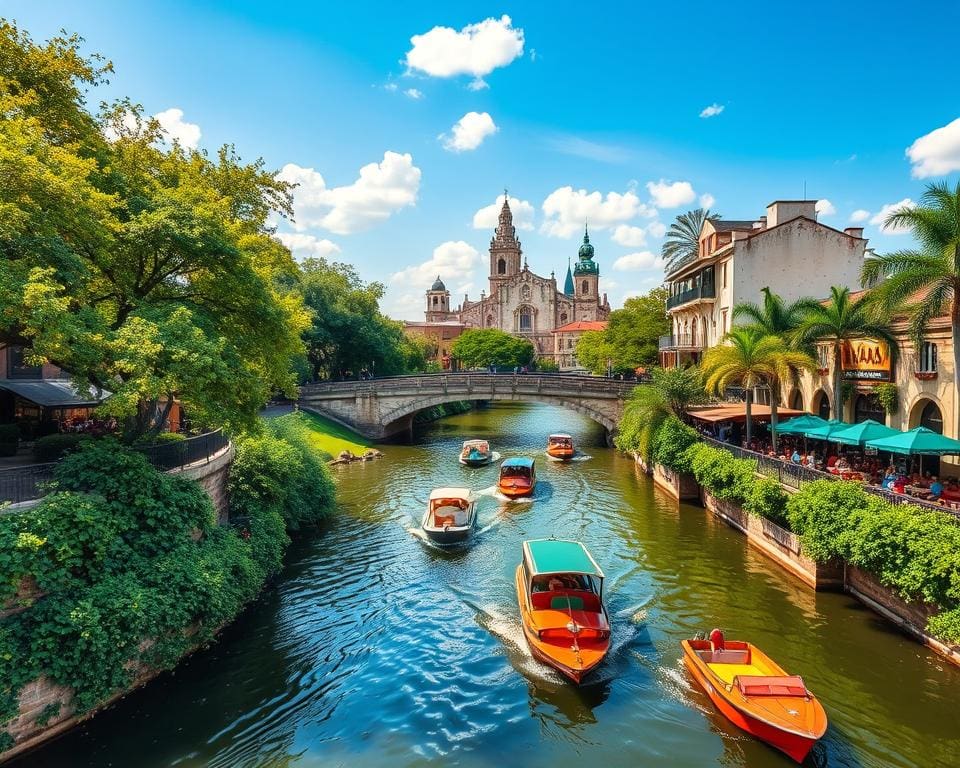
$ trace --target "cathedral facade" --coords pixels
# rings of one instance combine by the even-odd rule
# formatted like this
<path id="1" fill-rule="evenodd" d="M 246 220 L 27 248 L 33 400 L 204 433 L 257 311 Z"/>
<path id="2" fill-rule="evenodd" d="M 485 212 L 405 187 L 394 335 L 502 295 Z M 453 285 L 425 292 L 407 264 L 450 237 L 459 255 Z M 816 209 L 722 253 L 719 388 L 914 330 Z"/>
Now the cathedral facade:
<path id="1" fill-rule="evenodd" d="M 606 321 L 611 310 L 606 295 L 601 298 L 599 292 L 599 268 L 594 259 L 594 247 L 590 242 L 586 228 L 576 264 L 568 267 L 563 291 L 559 290 L 554 272 L 547 278 L 531 272 L 522 255 L 521 243 L 517 238 L 508 199 L 505 198 L 498 224 L 489 246 L 489 290 L 481 292 L 480 300 L 471 300 L 467 295 L 456 309 L 450 307 L 450 296 L 440 276 L 426 293 L 426 325 L 459 325 L 464 329 L 495 328 L 529 340 L 533 343 L 538 358 L 556 359 L 554 331 L 577 321 Z"/>

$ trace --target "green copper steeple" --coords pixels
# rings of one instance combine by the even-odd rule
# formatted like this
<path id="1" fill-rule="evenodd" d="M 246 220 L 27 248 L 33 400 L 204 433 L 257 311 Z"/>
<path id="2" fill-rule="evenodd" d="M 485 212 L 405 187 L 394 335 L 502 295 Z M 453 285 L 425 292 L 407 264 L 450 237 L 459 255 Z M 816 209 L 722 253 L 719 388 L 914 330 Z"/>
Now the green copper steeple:
<path id="1" fill-rule="evenodd" d="M 588 230 L 585 223 L 585 228 L 584 237 L 578 253 L 579 259 L 577 264 L 574 268 L 574 275 L 589 274 L 598 274 L 599 270 L 598 265 L 593 261 L 594 253 L 594 246 L 590 243 Z"/>
<path id="2" fill-rule="evenodd" d="M 575 292 L 575 288 L 571 268 L 569 258 L 568 260 L 568 269 L 566 275 L 563 292 L 569 296 L 573 296 Z"/>

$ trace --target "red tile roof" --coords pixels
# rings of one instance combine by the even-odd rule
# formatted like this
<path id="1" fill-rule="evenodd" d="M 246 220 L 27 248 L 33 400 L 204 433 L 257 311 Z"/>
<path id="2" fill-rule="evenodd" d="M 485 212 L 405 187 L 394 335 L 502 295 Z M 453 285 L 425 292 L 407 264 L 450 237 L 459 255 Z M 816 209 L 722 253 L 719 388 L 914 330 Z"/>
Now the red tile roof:
<path id="1" fill-rule="evenodd" d="M 607 321 L 575 321 L 560 327 L 553 330 L 553 333 L 582 331 L 600 331 L 606 329 L 608 324 Z"/>

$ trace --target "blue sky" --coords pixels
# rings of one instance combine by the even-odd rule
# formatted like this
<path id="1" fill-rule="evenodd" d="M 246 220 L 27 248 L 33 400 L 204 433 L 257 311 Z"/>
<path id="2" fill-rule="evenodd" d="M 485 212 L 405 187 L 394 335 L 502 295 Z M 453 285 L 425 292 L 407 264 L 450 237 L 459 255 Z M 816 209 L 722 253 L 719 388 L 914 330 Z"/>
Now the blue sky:
<path id="1" fill-rule="evenodd" d="M 655 259 L 664 225 L 705 198 L 726 218 L 755 218 L 772 199 L 824 199 L 823 222 L 842 229 L 856 219 L 880 253 L 909 245 L 910 235 L 883 232 L 875 217 L 887 206 L 917 199 L 925 183 L 945 177 L 955 182 L 960 165 L 960 100 L 955 53 L 941 30 L 960 29 L 960 3 L 872 4 L 868 10 L 851 4 L 703 3 L 467 3 L 57 2 L 6 0 L 0 12 L 44 40 L 62 27 L 85 36 L 87 49 L 112 59 L 117 73 L 90 101 L 130 96 L 186 142 L 211 150 L 230 141 L 246 159 L 258 157 L 298 182 L 296 226 L 282 221 L 279 231 L 297 255 L 322 254 L 355 264 L 363 278 L 386 283 L 385 309 L 395 317 L 420 318 L 423 292 L 439 271 L 458 302 L 466 290 L 475 299 L 485 284 L 491 212 L 505 185 L 510 190 L 531 269 L 562 278 L 569 257 L 575 257 L 584 216 L 589 217 L 603 283 L 614 306 L 661 281 Z"/>

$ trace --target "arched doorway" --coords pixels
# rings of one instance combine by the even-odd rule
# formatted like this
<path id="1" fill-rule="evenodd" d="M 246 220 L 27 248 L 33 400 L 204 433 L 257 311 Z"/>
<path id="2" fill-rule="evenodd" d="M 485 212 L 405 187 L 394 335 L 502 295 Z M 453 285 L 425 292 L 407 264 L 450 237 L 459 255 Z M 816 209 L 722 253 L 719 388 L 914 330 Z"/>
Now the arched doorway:
<path id="1" fill-rule="evenodd" d="M 882 424 L 886 424 L 886 413 L 875 395 L 866 393 L 857 395 L 854 406 L 854 423 L 860 423 L 868 420 L 874 420 Z"/>
<path id="2" fill-rule="evenodd" d="M 943 422 L 942 413 L 938 405 L 932 401 L 927 401 L 920 413 L 919 421 L 919 425 L 943 435 Z"/>
<path id="3" fill-rule="evenodd" d="M 831 408 L 829 398 L 827 394 L 823 390 L 819 390 L 815 395 L 813 400 L 816 414 L 824 419 L 829 419 L 831 415 Z"/>
<path id="4" fill-rule="evenodd" d="M 799 389 L 795 389 L 792 394 L 789 401 L 789 408 L 796 410 L 803 410 L 803 398 L 802 393 Z"/>

